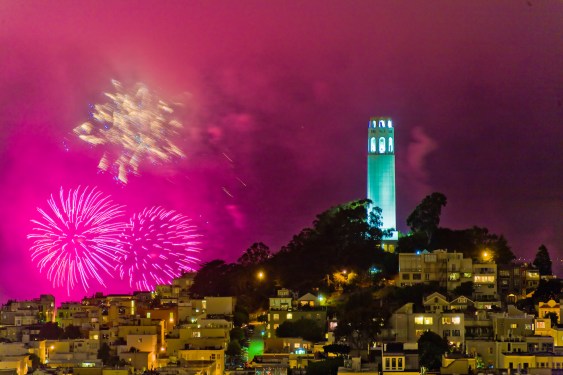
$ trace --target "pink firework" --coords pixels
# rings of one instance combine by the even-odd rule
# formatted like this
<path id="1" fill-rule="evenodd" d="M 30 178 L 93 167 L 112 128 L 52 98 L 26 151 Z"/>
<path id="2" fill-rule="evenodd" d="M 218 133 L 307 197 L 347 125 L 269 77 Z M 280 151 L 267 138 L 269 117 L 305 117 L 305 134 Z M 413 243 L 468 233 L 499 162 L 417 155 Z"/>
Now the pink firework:
<path id="1" fill-rule="evenodd" d="M 190 224 L 190 219 L 172 210 L 166 210 L 160 207 L 152 207 L 134 215 L 130 220 L 123 235 L 122 241 L 125 245 L 126 252 L 121 254 L 118 259 L 118 266 L 121 278 L 128 278 L 131 287 L 135 286 L 136 290 L 154 290 L 155 285 L 162 284 L 168 284 L 184 271 L 191 271 L 200 260 L 194 256 L 199 250 L 197 240 L 196 228 Z"/>
<path id="2" fill-rule="evenodd" d="M 52 195 L 47 202 L 50 210 L 37 209 L 41 216 L 40 220 L 30 220 L 36 225 L 27 237 L 34 240 L 30 248 L 32 260 L 37 261 L 40 271 L 47 270 L 47 277 L 52 282 L 54 287 L 66 286 L 68 295 L 77 284 L 81 284 L 85 291 L 90 287 L 89 281 L 93 279 L 105 286 L 102 276 L 110 275 L 117 255 L 123 251 L 120 239 L 125 223 L 119 220 L 123 215 L 122 207 L 113 203 L 109 197 L 105 196 L 94 188 L 89 188 L 70 190 L 66 194 L 61 186 L 58 200 Z"/>

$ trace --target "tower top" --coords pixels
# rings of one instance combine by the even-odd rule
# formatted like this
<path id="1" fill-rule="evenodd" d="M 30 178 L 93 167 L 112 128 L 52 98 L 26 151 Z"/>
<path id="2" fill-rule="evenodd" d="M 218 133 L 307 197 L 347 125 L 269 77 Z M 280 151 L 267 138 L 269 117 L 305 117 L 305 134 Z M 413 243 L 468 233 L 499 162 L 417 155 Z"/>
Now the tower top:
<path id="1" fill-rule="evenodd" d="M 371 117 L 368 126 L 370 128 L 383 128 L 392 129 L 393 127 L 392 119 L 389 117 Z"/>

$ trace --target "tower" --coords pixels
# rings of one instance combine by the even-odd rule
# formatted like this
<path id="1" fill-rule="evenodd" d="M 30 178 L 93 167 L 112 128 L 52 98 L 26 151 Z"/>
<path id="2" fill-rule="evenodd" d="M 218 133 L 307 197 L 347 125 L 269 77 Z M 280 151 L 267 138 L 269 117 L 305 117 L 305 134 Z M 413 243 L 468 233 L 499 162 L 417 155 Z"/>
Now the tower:
<path id="1" fill-rule="evenodd" d="M 392 252 L 394 248 L 394 243 L 398 238 L 398 233 L 396 230 L 396 205 L 395 182 L 395 153 L 394 130 L 391 118 L 385 117 L 371 117 L 368 125 L 367 190 L 367 198 L 371 200 L 373 205 L 381 208 L 382 214 L 383 229 L 393 229 L 392 235 L 384 239 L 384 248 Z"/>

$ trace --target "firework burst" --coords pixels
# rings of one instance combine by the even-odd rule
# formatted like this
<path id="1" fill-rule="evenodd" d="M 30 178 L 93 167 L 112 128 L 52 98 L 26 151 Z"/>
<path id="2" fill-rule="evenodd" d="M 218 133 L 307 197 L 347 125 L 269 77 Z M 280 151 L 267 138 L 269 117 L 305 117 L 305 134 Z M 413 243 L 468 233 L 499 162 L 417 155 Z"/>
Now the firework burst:
<path id="1" fill-rule="evenodd" d="M 124 233 L 122 241 L 125 245 L 125 252 L 118 257 L 118 269 L 122 279 L 128 278 L 130 287 L 134 287 L 138 290 L 153 290 L 156 284 L 169 284 L 173 278 L 177 277 L 184 271 L 191 271 L 199 261 L 194 255 L 199 251 L 197 239 L 196 228 L 190 223 L 190 219 L 172 210 L 166 210 L 160 207 L 152 207 L 134 215 L 130 220 Z"/>
<path id="2" fill-rule="evenodd" d="M 105 145 L 104 153 L 98 165 L 99 170 L 114 172 L 118 180 L 124 183 L 128 182 L 128 172 L 138 174 L 139 165 L 144 158 L 154 163 L 170 161 L 173 157 L 184 157 L 182 150 L 172 142 L 182 124 L 171 117 L 174 111 L 171 105 L 165 102 L 153 93 L 143 84 L 138 84 L 130 90 L 125 90 L 120 82 L 113 79 L 112 83 L 116 92 L 104 94 L 110 101 L 104 104 L 97 104 L 93 106 L 92 121 L 86 122 L 75 128 L 74 132 L 82 140 L 92 145 Z"/>
<path id="3" fill-rule="evenodd" d="M 61 186 L 58 200 L 52 195 L 47 202 L 50 209 L 37 208 L 41 218 L 37 220 L 30 220 L 36 225 L 27 237 L 34 241 L 30 248 L 32 260 L 37 261 L 40 271 L 47 270 L 47 277 L 52 282 L 54 287 L 66 286 L 68 295 L 79 283 L 86 291 L 90 286 L 89 282 L 93 279 L 105 286 L 102 276 L 110 275 L 117 254 L 123 252 L 120 237 L 125 224 L 119 220 L 123 215 L 122 207 L 113 203 L 110 198 L 93 188 L 70 190 L 66 194 Z"/>

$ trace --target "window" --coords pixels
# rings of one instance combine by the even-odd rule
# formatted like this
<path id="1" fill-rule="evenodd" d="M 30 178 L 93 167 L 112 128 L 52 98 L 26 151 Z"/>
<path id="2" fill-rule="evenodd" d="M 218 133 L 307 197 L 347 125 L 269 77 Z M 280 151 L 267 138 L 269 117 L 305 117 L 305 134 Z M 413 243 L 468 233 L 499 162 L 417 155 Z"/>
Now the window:
<path id="1" fill-rule="evenodd" d="M 512 323 L 511 325 L 510 323 L 510 328 L 512 329 L 516 329 L 517 328 L 517 324 L 516 323 Z"/>
<path id="2" fill-rule="evenodd" d="M 541 329 L 545 329 L 545 321 L 537 321 L 536 324 L 536 328 Z"/>
<path id="3" fill-rule="evenodd" d="M 375 137 L 371 137 L 370 140 L 370 152 L 375 153 L 377 151 L 376 148 L 376 141 Z"/>
<path id="4" fill-rule="evenodd" d="M 452 330 L 452 336 L 457 336 L 457 337 L 461 336 L 460 331 L 461 330 Z"/>
<path id="5" fill-rule="evenodd" d="M 398 360 L 398 367 L 399 369 L 403 369 L 403 358 L 399 357 Z"/>
<path id="6" fill-rule="evenodd" d="M 392 358 L 392 368 L 393 370 L 397 368 L 396 367 L 397 363 L 396 358 Z"/>
<path id="7" fill-rule="evenodd" d="M 385 365 L 386 369 L 389 369 L 390 367 L 390 358 L 385 358 Z"/>
<path id="8" fill-rule="evenodd" d="M 390 137 L 388 139 L 388 151 L 390 152 L 394 152 L 393 139 L 394 138 Z"/>
<path id="9" fill-rule="evenodd" d="M 388 120 L 388 124 L 387 122 L 389 128 L 390 128 L 394 127 L 392 125 L 392 121 L 390 120 Z"/>
<path id="10" fill-rule="evenodd" d="M 384 137 L 380 137 L 379 140 L 379 153 L 385 153 L 386 147 L 385 143 L 385 139 Z"/>
<path id="11" fill-rule="evenodd" d="M 415 324 L 423 324 L 423 317 L 421 316 L 419 317 L 415 317 Z"/>
<path id="12" fill-rule="evenodd" d="M 424 324 L 427 325 L 432 325 L 433 323 L 433 318 L 431 317 L 424 317 Z"/>
<path id="13" fill-rule="evenodd" d="M 146 313 L 146 318 L 149 319 L 151 318 L 151 313 L 149 312 Z"/>
<path id="14" fill-rule="evenodd" d="M 287 319 L 290 320 L 292 319 L 292 313 L 287 313 Z"/>
<path id="15" fill-rule="evenodd" d="M 457 325 L 461 323 L 461 318 L 459 316 L 456 316 L 452 317 L 452 324 L 453 324 Z"/>
<path id="16" fill-rule="evenodd" d="M 426 273 L 425 276 L 425 280 L 428 281 L 430 280 L 430 274 Z"/>
<path id="17" fill-rule="evenodd" d="M 493 349 L 494 348 L 490 347 L 488 349 L 489 354 L 493 354 Z"/>
<path id="18" fill-rule="evenodd" d="M 450 330 L 444 330 L 443 332 L 443 336 L 446 337 L 450 336 L 451 332 L 450 334 Z"/>
<path id="19" fill-rule="evenodd" d="M 419 273 L 414 273 L 413 276 L 413 280 L 421 280 L 421 274 Z"/>
<path id="20" fill-rule="evenodd" d="M 275 321 L 279 320 L 279 314 L 273 314 L 273 320 Z"/>
<path id="21" fill-rule="evenodd" d="M 406 273 L 403 274 L 403 279 L 406 280 L 410 280 L 410 274 Z"/>
<path id="22" fill-rule="evenodd" d="M 381 120 L 379 122 L 379 127 L 385 127 L 385 121 Z"/>

